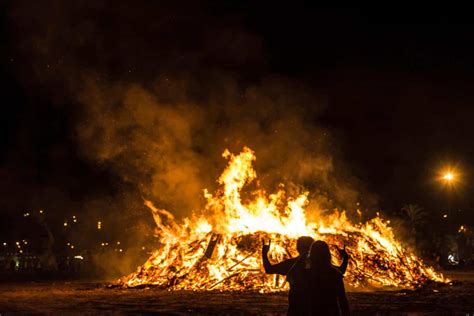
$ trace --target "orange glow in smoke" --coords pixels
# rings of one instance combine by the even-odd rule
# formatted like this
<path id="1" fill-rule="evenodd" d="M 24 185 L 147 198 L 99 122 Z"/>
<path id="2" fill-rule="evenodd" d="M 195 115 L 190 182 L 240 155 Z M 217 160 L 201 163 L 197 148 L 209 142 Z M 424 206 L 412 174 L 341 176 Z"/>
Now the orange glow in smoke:
<path id="1" fill-rule="evenodd" d="M 270 261 L 278 262 L 296 255 L 295 242 L 299 236 L 307 235 L 329 242 L 335 261 L 339 259 L 335 246 L 345 247 L 351 257 L 345 278 L 348 285 L 355 288 L 389 286 L 411 288 L 419 286 L 430 280 L 442 282 L 446 281 L 443 276 L 427 266 L 398 240 L 388 222 L 378 216 L 364 223 L 354 222 L 348 219 L 345 212 L 334 211 L 331 215 L 322 215 L 318 209 L 307 209 L 309 192 L 302 192 L 298 195 L 290 196 L 281 184 L 276 192 L 268 193 L 261 189 L 249 192 L 245 187 L 258 177 L 253 167 L 256 156 L 251 149 L 244 147 L 242 152 L 235 155 L 226 150 L 222 156 L 228 160 L 228 164 L 218 180 L 219 188 L 213 193 L 203 190 L 207 203 L 202 211 L 178 222 L 172 213 L 157 207 L 150 201 L 145 201 L 145 205 L 151 210 L 157 226 L 156 233 L 160 243 L 147 261 L 136 272 L 120 279 L 119 284 L 129 287 L 147 284 L 169 289 L 202 290 L 254 290 L 265 292 L 286 290 L 288 286 L 284 279 L 264 274 L 260 251 L 262 238 L 271 239 Z M 309 221 L 307 216 L 310 212 L 314 220 Z"/>

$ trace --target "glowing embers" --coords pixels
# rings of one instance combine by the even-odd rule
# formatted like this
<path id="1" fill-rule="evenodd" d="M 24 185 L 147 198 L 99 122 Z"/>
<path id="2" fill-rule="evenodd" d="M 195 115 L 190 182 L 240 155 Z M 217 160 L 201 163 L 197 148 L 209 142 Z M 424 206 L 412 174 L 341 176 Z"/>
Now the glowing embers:
<path id="1" fill-rule="evenodd" d="M 251 192 L 242 199 L 242 188 L 258 177 L 252 166 L 255 156 L 249 148 L 245 148 L 238 156 L 225 151 L 223 156 L 230 161 L 218 181 L 221 187 L 212 195 L 205 189 L 207 205 L 201 213 L 185 219 L 179 225 L 168 211 L 156 208 L 149 200 L 145 203 L 152 211 L 157 227 L 157 234 L 162 244 L 136 272 L 119 280 L 123 286 L 156 285 L 170 289 L 203 290 L 254 290 L 265 292 L 285 290 L 287 286 L 283 279 L 264 273 L 261 263 L 261 240 L 271 238 L 270 260 L 276 262 L 296 255 L 295 243 L 297 236 L 308 235 L 340 247 L 345 246 L 352 259 L 347 270 L 345 279 L 352 287 L 379 286 L 415 287 L 429 280 L 444 281 L 443 277 L 427 266 L 412 253 L 404 249 L 396 239 L 388 223 L 377 217 L 363 224 L 354 224 L 347 219 L 344 213 L 335 212 L 332 216 L 320 217 L 317 221 L 308 222 L 306 218 L 307 192 L 289 198 L 282 185 L 274 194 L 266 194 L 262 189 Z M 333 249 L 333 258 L 338 258 L 337 250 Z"/>

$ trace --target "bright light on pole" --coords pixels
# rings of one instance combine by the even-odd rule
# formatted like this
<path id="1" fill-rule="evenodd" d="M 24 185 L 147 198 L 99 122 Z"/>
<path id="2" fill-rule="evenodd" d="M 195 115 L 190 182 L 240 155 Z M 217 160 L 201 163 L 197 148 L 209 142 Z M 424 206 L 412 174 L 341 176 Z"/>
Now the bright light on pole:
<path id="1" fill-rule="evenodd" d="M 447 172 L 447 173 L 443 175 L 443 179 L 447 182 L 450 182 L 454 180 L 454 174 L 450 172 Z"/>
<path id="2" fill-rule="evenodd" d="M 445 168 L 444 170 L 440 171 L 438 179 L 446 185 L 450 186 L 454 186 L 458 181 L 459 183 L 459 175 L 457 171 L 456 171 L 452 168 Z"/>
<path id="3" fill-rule="evenodd" d="M 438 177 L 437 179 L 443 187 L 445 191 L 446 195 L 446 200 L 445 213 L 442 215 L 443 221 L 446 221 L 445 224 L 451 231 L 454 227 L 455 223 L 455 217 L 453 217 L 453 211 L 451 205 L 453 194 L 459 187 L 462 183 L 463 179 L 462 175 L 457 168 L 451 165 L 449 166 L 445 166 L 443 169 L 439 170 Z"/>

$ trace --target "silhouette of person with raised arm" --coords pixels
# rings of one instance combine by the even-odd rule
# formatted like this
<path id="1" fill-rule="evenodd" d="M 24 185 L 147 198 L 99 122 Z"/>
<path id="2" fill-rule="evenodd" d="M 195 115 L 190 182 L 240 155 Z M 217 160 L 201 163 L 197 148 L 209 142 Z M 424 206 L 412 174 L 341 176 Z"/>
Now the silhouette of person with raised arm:
<path id="1" fill-rule="evenodd" d="M 307 236 L 298 237 L 296 246 L 299 256 L 285 260 L 276 264 L 271 264 L 268 258 L 268 254 L 270 247 L 270 240 L 268 244 L 264 243 L 262 247 L 262 257 L 264 269 L 267 274 L 274 274 L 287 275 L 290 270 L 300 257 L 305 257 L 307 256 L 312 243 L 314 242 L 314 238 Z"/>
<path id="2" fill-rule="evenodd" d="M 306 291 L 306 301 L 305 308 L 307 312 L 301 313 L 304 315 L 341 315 L 345 316 L 350 315 L 350 311 L 348 302 L 345 291 L 343 280 L 343 273 L 331 264 L 331 256 L 328 244 L 323 241 L 317 241 L 312 244 L 309 257 L 310 263 L 310 268 L 303 271 L 295 266 L 290 273 L 290 277 L 296 278 L 296 281 L 302 283 Z"/>
<path id="3" fill-rule="evenodd" d="M 288 297 L 289 305 L 287 315 L 304 315 L 304 312 L 306 304 L 306 294 L 307 289 L 303 281 L 304 277 L 299 277 L 299 275 L 302 275 L 308 264 L 308 255 L 310 248 L 314 241 L 313 237 L 307 236 L 302 236 L 297 239 L 296 247 L 299 255 L 296 257 L 285 260 L 276 264 L 271 264 L 268 258 L 268 254 L 270 247 L 270 240 L 268 244 L 263 243 L 262 250 L 262 257 L 264 269 L 267 274 L 278 274 L 287 276 L 291 270 L 298 271 L 298 277 L 292 278 L 288 278 L 290 286 Z M 338 269 L 343 275 L 347 268 L 349 257 L 345 249 L 338 249 L 340 254 L 343 259 L 343 261 L 340 267 L 334 267 Z"/>

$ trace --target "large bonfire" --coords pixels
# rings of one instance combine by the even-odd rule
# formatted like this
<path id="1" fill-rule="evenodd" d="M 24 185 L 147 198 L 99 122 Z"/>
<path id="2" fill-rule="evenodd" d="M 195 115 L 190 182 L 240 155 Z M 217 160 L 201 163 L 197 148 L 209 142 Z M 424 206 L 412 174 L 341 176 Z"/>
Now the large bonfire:
<path id="1" fill-rule="evenodd" d="M 152 212 L 157 225 L 157 234 L 161 243 L 148 260 L 133 273 L 120 279 L 119 284 L 128 287 L 144 285 L 154 285 L 173 290 L 254 290 L 265 292 L 285 290 L 288 285 L 283 278 L 263 273 L 260 248 L 264 239 L 271 239 L 270 261 L 277 262 L 297 255 L 294 243 L 299 236 L 307 235 L 326 241 L 331 245 L 334 259 L 340 261 L 335 247 L 345 247 L 351 257 L 345 278 L 346 283 L 354 288 L 372 286 L 391 286 L 407 288 L 417 287 L 429 281 L 445 282 L 443 276 L 424 264 L 415 254 L 405 249 L 395 236 L 388 222 L 377 216 L 365 223 L 352 223 L 344 213 L 336 212 L 332 215 L 309 222 L 305 213 L 305 207 L 308 203 L 308 191 L 296 197 L 288 197 L 282 185 L 275 193 L 267 195 L 262 189 L 250 192 L 245 200 L 241 195 L 243 188 L 257 178 L 252 165 L 256 154 L 246 146 L 240 154 L 234 155 L 226 150 L 223 155 L 228 161 L 228 165 L 218 180 L 220 187 L 213 195 L 204 189 L 207 204 L 202 212 L 184 220 L 179 224 L 170 212 L 156 207 L 149 201 L 145 202 Z"/>

